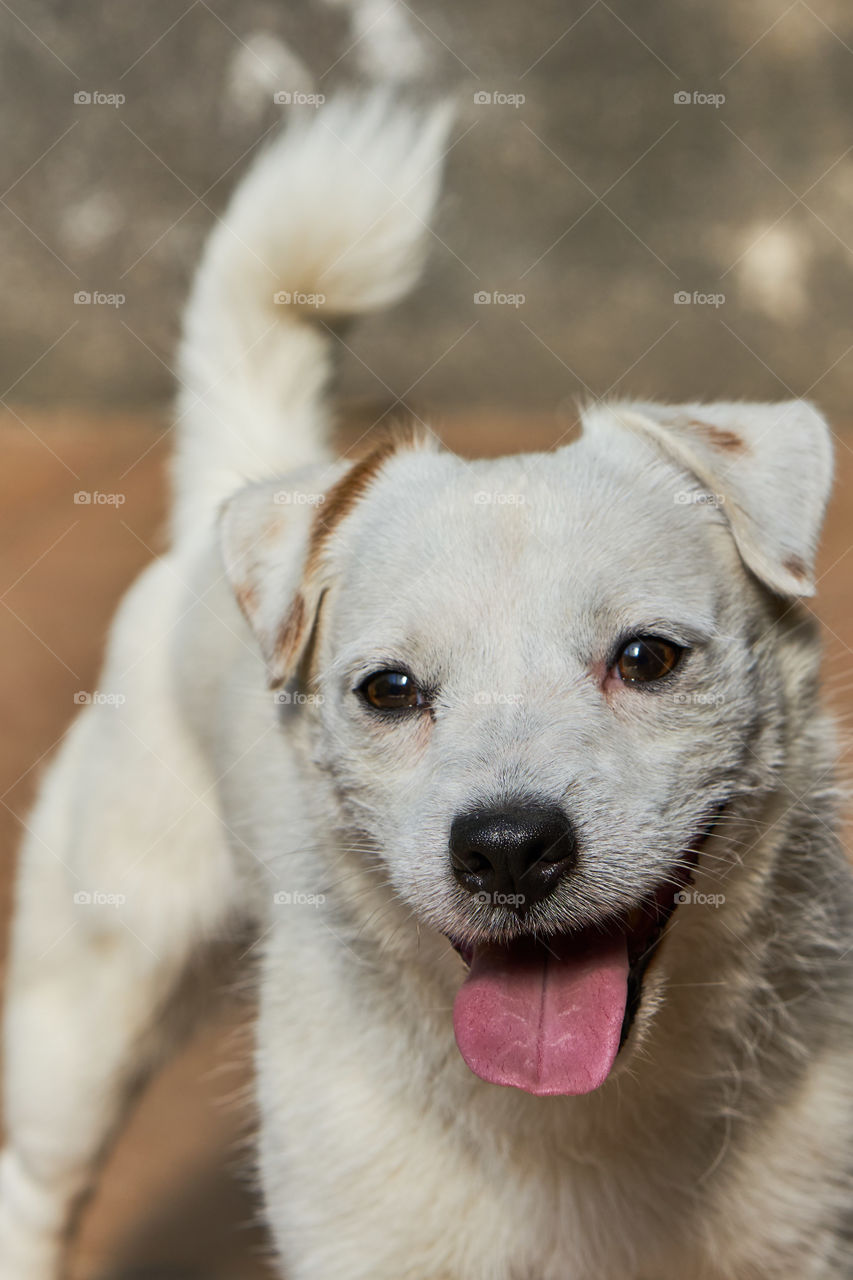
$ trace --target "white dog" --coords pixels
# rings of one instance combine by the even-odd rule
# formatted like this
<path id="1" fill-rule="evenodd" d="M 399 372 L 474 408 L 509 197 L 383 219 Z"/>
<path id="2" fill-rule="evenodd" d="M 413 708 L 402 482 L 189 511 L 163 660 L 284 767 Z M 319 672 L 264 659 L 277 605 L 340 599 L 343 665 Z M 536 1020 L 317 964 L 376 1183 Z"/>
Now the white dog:
<path id="1" fill-rule="evenodd" d="M 241 920 L 263 937 L 257 1048 L 260 1171 L 270 1230 L 287 1280 L 848 1280 L 853 1274 L 852 880 L 838 840 L 832 727 L 817 705 L 818 645 L 806 597 L 831 476 L 829 430 L 809 404 L 599 405 L 585 413 L 582 439 L 552 453 L 467 463 L 412 432 L 386 438 L 357 462 L 333 460 L 327 451 L 331 321 L 395 301 L 419 272 L 448 122 L 442 111 L 419 116 L 375 99 L 332 103 L 273 147 L 249 174 L 209 243 L 190 303 L 182 359 L 173 547 L 134 585 L 118 612 L 99 688 L 125 698 L 86 707 L 50 769 L 29 826 L 19 877 L 5 1028 L 6 1147 L 0 1163 L 0 1278 L 56 1280 L 69 1222 L 131 1089 L 163 1046 L 169 997 L 198 948 Z"/>

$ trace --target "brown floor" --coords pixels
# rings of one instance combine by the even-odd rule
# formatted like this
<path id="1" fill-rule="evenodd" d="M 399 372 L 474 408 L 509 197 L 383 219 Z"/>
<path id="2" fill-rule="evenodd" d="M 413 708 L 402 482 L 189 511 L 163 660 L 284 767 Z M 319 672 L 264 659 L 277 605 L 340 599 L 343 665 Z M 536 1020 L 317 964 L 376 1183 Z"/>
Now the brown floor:
<path id="1" fill-rule="evenodd" d="M 0 477 L 0 523 L 2 554 L 0 641 L 5 659 L 0 708 L 7 731 L 0 745 L 0 837 L 5 855 L 0 866 L 0 920 L 7 920 L 13 851 L 45 756 L 58 741 L 74 713 L 74 694 L 95 689 L 101 646 L 116 600 L 139 569 L 163 546 L 164 472 L 169 442 L 164 423 L 150 417 L 92 418 L 73 413 L 45 414 L 24 409 L 0 419 L 3 465 Z M 242 1100 L 249 1077 L 245 1009 L 224 1005 L 146 1091 L 106 1168 L 100 1189 L 86 1213 L 70 1280 L 154 1280 L 156 1263 L 169 1265 L 169 1276 L 204 1280 L 262 1280 L 272 1274 L 263 1262 L 264 1233 L 251 1225 L 258 1209 L 246 1185 L 244 1136 L 249 1112 Z M 826 626 L 827 694 L 846 722 L 853 707 L 853 686 L 849 674 L 853 642 L 853 505 L 853 435 L 844 435 L 838 449 L 839 477 L 822 551 L 820 593 L 815 609 Z M 566 430 L 556 419 L 480 411 L 436 424 L 450 446 L 474 455 L 549 446 Z M 78 491 L 125 494 L 122 506 L 74 503 Z M 345 435 L 355 440 L 365 419 L 360 413 Z"/>

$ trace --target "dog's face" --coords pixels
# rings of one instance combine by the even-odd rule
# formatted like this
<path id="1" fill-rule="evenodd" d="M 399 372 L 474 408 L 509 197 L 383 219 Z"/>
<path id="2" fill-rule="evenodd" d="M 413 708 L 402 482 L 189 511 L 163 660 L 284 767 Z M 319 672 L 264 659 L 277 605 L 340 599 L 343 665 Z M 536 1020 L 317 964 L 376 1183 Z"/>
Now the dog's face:
<path id="1" fill-rule="evenodd" d="M 310 660 L 317 760 L 332 779 L 346 822 L 371 840 L 397 893 L 420 919 L 446 934 L 473 967 L 457 1010 L 457 1038 L 469 1064 L 486 1078 L 543 1092 L 582 1092 L 604 1079 L 638 1006 L 638 1035 L 656 1002 L 640 996 L 647 963 L 721 815 L 770 790 L 779 766 L 786 691 L 772 656 L 773 602 L 762 581 L 784 596 L 809 593 L 812 557 L 830 476 L 824 427 L 805 406 L 663 410 L 600 410 L 580 441 L 556 452 L 472 463 L 423 447 L 386 448 L 341 476 L 308 524 L 307 570 L 294 592 L 270 566 L 282 549 L 268 531 L 259 557 L 256 518 L 232 521 L 231 569 L 278 680 Z M 522 1049 L 508 1047 L 504 1022 L 540 1019 Z M 542 1030 L 545 972 L 550 972 L 553 1029 Z M 664 980 L 658 964 L 647 982 Z"/>

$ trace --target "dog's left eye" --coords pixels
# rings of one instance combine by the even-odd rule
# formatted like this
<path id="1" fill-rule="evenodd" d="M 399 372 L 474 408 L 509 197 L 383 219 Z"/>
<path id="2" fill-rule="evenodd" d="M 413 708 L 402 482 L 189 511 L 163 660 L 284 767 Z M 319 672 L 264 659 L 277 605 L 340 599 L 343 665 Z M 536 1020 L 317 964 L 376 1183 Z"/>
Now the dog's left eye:
<path id="1" fill-rule="evenodd" d="M 382 670 L 371 675 L 359 686 L 358 691 L 367 703 L 376 710 L 391 711 L 404 711 L 426 707 L 428 700 L 426 695 L 409 673 L 393 670 Z"/>
<path id="2" fill-rule="evenodd" d="M 662 638 L 650 636 L 633 637 L 621 650 L 616 663 L 616 668 L 622 680 L 632 684 L 649 682 L 661 679 L 675 669 L 684 652 L 683 647 Z"/>

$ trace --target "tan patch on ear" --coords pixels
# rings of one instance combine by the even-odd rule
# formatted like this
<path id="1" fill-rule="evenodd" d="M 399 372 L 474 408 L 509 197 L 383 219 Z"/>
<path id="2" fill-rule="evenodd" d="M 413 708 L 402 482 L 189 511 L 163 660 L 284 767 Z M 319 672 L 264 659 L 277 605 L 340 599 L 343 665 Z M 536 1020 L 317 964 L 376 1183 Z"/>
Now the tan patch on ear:
<path id="1" fill-rule="evenodd" d="M 289 668 L 303 641 L 308 620 L 305 599 L 301 592 L 297 592 L 289 609 L 281 623 L 276 636 L 273 653 L 273 665 Z"/>
<path id="2" fill-rule="evenodd" d="M 807 567 L 802 559 L 798 556 L 792 555 L 783 562 L 783 567 L 793 576 L 801 580 L 806 580 L 808 577 Z"/>
<path id="3" fill-rule="evenodd" d="M 693 420 L 689 423 L 690 427 L 700 431 L 713 446 L 731 452 L 744 452 L 748 449 L 743 438 L 733 431 L 700 421 Z"/>
<path id="4" fill-rule="evenodd" d="M 746 451 L 747 446 L 743 438 L 733 431 L 711 428 L 709 432 L 710 437 L 713 444 L 722 449 L 734 452 L 741 452 Z"/>
<path id="5" fill-rule="evenodd" d="M 361 497 L 387 460 L 402 449 L 423 446 L 427 440 L 426 433 L 420 431 L 414 423 L 405 423 L 382 435 L 373 446 L 327 493 L 323 505 L 316 510 L 309 536 L 302 588 L 295 596 L 275 635 L 269 665 L 272 673 L 271 686 L 275 688 L 282 684 L 298 661 L 302 660 L 313 630 L 316 617 L 314 606 L 318 609 L 323 597 L 322 583 L 317 576 L 321 571 L 323 554 L 327 542 L 337 527 Z"/>
<path id="6" fill-rule="evenodd" d="M 254 585 L 250 583 L 246 583 L 235 587 L 235 594 L 238 605 L 247 621 L 251 622 L 253 616 L 258 606 L 259 601 L 257 591 Z"/>
<path id="7" fill-rule="evenodd" d="M 308 687 L 312 688 L 316 686 L 319 673 L 319 662 L 323 616 L 323 608 L 326 597 L 325 590 L 321 595 L 315 613 L 310 634 L 302 658 L 305 682 Z"/>
<path id="8" fill-rule="evenodd" d="M 282 530 L 282 520 L 279 515 L 276 519 L 271 520 L 260 536 L 259 543 L 261 546 L 270 545 L 275 545 L 280 537 Z"/>
<path id="9" fill-rule="evenodd" d="M 317 511 L 309 539 L 306 573 L 310 574 L 317 569 L 327 542 L 337 527 L 363 496 L 381 469 L 392 456 L 404 449 L 414 449 L 426 443 L 426 434 L 413 422 L 407 422 L 388 431 L 328 492 L 324 503 Z"/>

